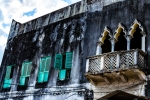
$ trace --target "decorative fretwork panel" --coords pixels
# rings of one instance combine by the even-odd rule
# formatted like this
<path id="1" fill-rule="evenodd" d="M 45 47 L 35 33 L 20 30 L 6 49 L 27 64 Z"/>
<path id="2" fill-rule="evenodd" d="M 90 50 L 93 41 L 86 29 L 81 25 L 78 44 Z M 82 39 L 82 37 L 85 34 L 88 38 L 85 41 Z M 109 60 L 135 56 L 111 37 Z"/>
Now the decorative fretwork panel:
<path id="1" fill-rule="evenodd" d="M 121 57 L 120 62 L 120 67 L 126 67 L 131 68 L 135 65 L 134 62 L 134 52 L 126 52 L 128 53 L 124 53 L 120 54 L 120 59 Z"/>
<path id="2" fill-rule="evenodd" d="M 89 64 L 90 62 L 89 67 L 89 72 L 94 73 L 100 72 L 101 62 L 101 57 L 97 58 L 91 59 L 89 59 Z"/>
<path id="3" fill-rule="evenodd" d="M 144 61 L 145 63 L 145 53 L 142 51 L 138 49 L 135 50 L 125 51 L 123 51 L 113 52 L 101 55 L 90 57 L 88 59 L 89 63 L 88 61 L 88 67 L 87 65 L 88 72 L 95 74 L 96 73 L 108 72 L 120 70 L 124 69 L 128 69 L 137 68 L 141 70 L 145 70 Z"/>
<path id="4" fill-rule="evenodd" d="M 144 56 L 140 54 L 138 56 L 138 67 L 142 69 L 145 67 L 144 64 Z"/>
<path id="5" fill-rule="evenodd" d="M 104 68 L 105 72 L 106 70 L 110 71 L 111 70 L 116 69 L 116 65 L 117 55 L 116 54 L 114 55 L 108 55 L 104 57 Z"/>

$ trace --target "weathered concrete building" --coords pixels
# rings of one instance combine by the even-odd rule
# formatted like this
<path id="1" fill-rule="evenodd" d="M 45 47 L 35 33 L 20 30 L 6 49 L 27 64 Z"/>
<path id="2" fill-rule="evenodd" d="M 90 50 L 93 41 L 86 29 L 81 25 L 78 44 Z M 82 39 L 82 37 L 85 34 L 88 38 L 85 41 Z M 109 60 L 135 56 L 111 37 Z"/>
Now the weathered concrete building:
<path id="1" fill-rule="evenodd" d="M 22 24 L 13 20 L 3 58 L 1 65 L 0 76 L 1 85 L 0 86 L 0 99 L 5 100 L 5 99 L 14 100 L 49 100 L 47 99 L 56 100 L 91 100 L 95 99 L 104 100 L 147 100 L 150 95 L 150 83 L 149 79 L 150 71 L 150 39 L 150 1 L 148 0 L 84 0 L 58 10 L 30 21 Z"/>

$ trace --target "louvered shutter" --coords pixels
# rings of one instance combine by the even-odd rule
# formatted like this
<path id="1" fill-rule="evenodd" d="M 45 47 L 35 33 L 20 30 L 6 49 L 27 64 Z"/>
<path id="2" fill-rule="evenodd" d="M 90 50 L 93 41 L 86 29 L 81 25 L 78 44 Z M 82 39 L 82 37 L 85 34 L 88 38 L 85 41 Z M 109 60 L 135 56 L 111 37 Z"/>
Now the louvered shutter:
<path id="1" fill-rule="evenodd" d="M 6 72 L 5 79 L 10 79 L 10 77 L 12 66 L 7 66 Z"/>
<path id="2" fill-rule="evenodd" d="M 40 67 L 38 75 L 38 83 L 42 83 L 44 79 L 44 74 L 43 70 L 44 72 L 45 63 L 45 59 L 43 58 L 41 58 L 40 63 Z"/>
<path id="3" fill-rule="evenodd" d="M 65 67 L 66 68 L 71 68 L 72 66 L 72 59 L 73 53 L 71 52 L 67 52 L 66 54 Z"/>
<path id="4" fill-rule="evenodd" d="M 18 85 L 25 85 L 25 81 L 27 73 L 27 71 L 28 67 L 27 69 L 28 65 L 25 63 L 23 63 L 22 66 L 21 75 L 20 80 L 20 84 Z"/>
<path id="5" fill-rule="evenodd" d="M 11 87 L 10 83 L 11 85 L 12 79 L 10 79 L 11 72 L 12 66 L 7 66 L 5 77 L 4 81 L 3 88 L 10 88 Z"/>
<path id="6" fill-rule="evenodd" d="M 41 68 L 40 72 L 44 72 L 45 67 L 46 65 L 45 66 L 46 60 L 47 59 L 43 58 L 41 60 Z"/>
<path id="7" fill-rule="evenodd" d="M 63 69 L 59 71 L 59 80 L 61 80 L 61 81 L 66 79 L 66 69 Z"/>
<path id="8" fill-rule="evenodd" d="M 3 89 L 4 88 L 10 88 L 11 87 L 12 79 L 4 79 Z"/>
<path id="9" fill-rule="evenodd" d="M 27 68 L 26 77 L 29 77 L 31 72 L 32 64 L 30 61 L 29 63 L 25 63 L 27 64 Z"/>
<path id="10" fill-rule="evenodd" d="M 55 58 L 54 67 L 54 68 L 58 69 L 62 69 L 62 65 L 63 55 L 61 54 L 56 54 Z"/>
<path id="11" fill-rule="evenodd" d="M 45 69 L 44 71 L 49 71 L 51 59 L 51 57 L 47 57 L 46 59 L 46 63 L 45 66 L 46 64 Z"/>
<path id="12" fill-rule="evenodd" d="M 38 75 L 38 83 L 42 83 L 44 79 L 44 72 L 39 72 Z"/>
<path id="13" fill-rule="evenodd" d="M 27 64 L 25 63 L 23 63 L 22 66 L 21 76 L 26 76 L 27 66 Z"/>
<path id="14" fill-rule="evenodd" d="M 20 79 L 20 85 L 25 85 L 26 77 L 25 76 L 21 76 Z"/>
<path id="15" fill-rule="evenodd" d="M 51 57 L 47 57 L 46 60 L 45 65 L 44 76 L 44 80 L 42 81 L 47 82 L 48 81 L 49 71 L 50 67 Z"/>

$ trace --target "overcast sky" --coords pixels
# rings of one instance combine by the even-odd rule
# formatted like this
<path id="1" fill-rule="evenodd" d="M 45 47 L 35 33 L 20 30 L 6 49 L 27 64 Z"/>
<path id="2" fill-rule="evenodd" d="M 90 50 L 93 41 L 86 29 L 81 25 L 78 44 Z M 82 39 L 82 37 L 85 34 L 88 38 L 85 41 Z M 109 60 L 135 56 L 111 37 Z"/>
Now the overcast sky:
<path id="1" fill-rule="evenodd" d="M 7 38 L 9 33 L 10 27 L 12 20 L 13 19 L 17 21 L 22 23 L 26 22 L 30 20 L 38 17 L 51 12 L 66 6 L 81 0 L 0 0 L 0 65 L 2 59 L 4 50 L 6 45 Z"/>

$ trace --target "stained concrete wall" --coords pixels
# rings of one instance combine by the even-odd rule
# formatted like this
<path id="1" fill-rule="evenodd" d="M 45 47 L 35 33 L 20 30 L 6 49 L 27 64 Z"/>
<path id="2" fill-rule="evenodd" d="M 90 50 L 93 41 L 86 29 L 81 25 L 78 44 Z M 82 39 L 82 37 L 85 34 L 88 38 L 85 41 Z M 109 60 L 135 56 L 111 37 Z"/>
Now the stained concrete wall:
<path id="1" fill-rule="evenodd" d="M 98 39 L 103 31 L 106 25 L 110 29 L 111 33 L 114 33 L 119 24 L 122 23 L 125 27 L 128 33 L 131 26 L 135 19 L 140 21 L 145 30 L 146 34 L 146 51 L 147 55 L 146 66 L 150 66 L 150 62 L 148 62 L 150 51 L 149 42 L 150 20 L 150 14 L 149 10 L 150 8 L 150 4 L 148 1 L 132 0 L 121 1 L 116 3 L 110 4 L 108 2 L 99 9 L 97 5 L 101 4 L 101 0 L 98 1 L 91 2 L 85 1 L 80 2 L 71 6 L 79 5 L 78 7 L 83 10 L 75 10 L 77 11 L 81 11 L 75 14 L 71 14 L 67 17 L 63 17 L 61 21 L 59 17 L 57 20 L 57 12 L 62 12 L 64 11 L 67 16 L 66 11 L 70 8 L 65 8 L 36 19 L 23 24 L 13 21 L 7 44 L 3 58 L 1 66 L 2 67 L 0 80 L 3 81 L 5 69 L 7 65 L 15 64 L 15 67 L 13 77 L 13 84 L 19 84 L 19 77 L 21 73 L 21 66 L 24 61 L 32 61 L 33 64 L 30 79 L 28 85 L 33 87 L 27 87 L 28 90 L 36 88 L 36 81 L 39 65 L 40 58 L 46 56 L 51 56 L 52 58 L 50 69 L 49 80 L 43 87 L 56 86 L 64 86 L 73 85 L 77 84 L 86 87 L 85 83 L 88 83 L 84 75 L 85 71 L 86 59 L 88 56 L 92 56 L 96 54 L 96 47 Z M 58 70 L 54 69 L 54 58 L 55 54 L 60 53 L 64 53 L 68 51 L 73 51 L 73 64 L 71 74 L 71 79 L 67 81 L 61 82 L 57 80 L 58 74 Z M 13 85 L 9 91 L 17 91 L 19 86 Z M 36 99 L 42 100 L 41 96 L 36 96 L 31 100 Z M 86 5 L 86 7 L 80 7 L 82 5 Z M 56 98 L 58 100 L 57 95 Z M 149 67 L 148 72 L 149 74 Z M 81 98 L 84 99 L 84 97 Z"/>

